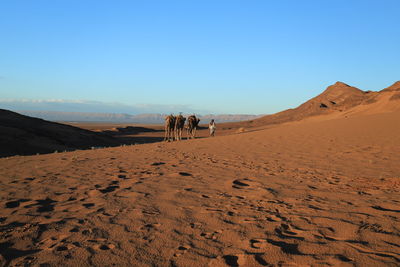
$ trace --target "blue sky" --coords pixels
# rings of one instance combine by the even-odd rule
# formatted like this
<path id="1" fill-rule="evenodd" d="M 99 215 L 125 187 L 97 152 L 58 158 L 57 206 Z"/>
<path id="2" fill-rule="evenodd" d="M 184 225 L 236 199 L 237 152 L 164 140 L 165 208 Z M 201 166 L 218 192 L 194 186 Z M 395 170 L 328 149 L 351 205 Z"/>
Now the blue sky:
<path id="1" fill-rule="evenodd" d="M 400 79 L 400 23 L 398 19 L 400 1 L 383 0 L 379 1 L 358 0 L 304 1 L 293 0 L 269 1 L 150 1 L 66 1 L 22 1 L 2 1 L 0 9 L 0 99 L 12 100 L 27 99 L 34 100 L 38 103 L 48 100 L 115 103 L 123 105 L 144 105 L 165 108 L 166 113 L 170 112 L 169 107 L 182 105 L 182 109 L 219 113 L 267 114 L 296 106 L 321 92 L 329 85 L 339 80 L 365 90 L 379 90 Z"/>

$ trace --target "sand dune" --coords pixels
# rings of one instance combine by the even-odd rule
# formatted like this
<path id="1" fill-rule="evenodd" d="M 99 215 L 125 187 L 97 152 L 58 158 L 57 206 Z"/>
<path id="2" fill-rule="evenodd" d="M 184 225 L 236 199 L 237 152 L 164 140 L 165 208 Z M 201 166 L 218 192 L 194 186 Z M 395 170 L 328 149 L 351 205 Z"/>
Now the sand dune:
<path id="1" fill-rule="evenodd" d="M 38 153 L 51 153 L 57 150 L 59 151 L 81 149 L 87 149 L 98 146 L 116 146 L 120 144 L 119 140 L 115 139 L 110 136 L 101 133 L 97 133 L 79 128 L 26 116 L 6 110 L 0 109 L 0 156 L 25 155 L 30 155 Z"/>
<path id="2" fill-rule="evenodd" d="M 227 127 L 245 127 L 247 128 L 268 126 L 297 121 L 310 120 L 314 120 L 316 117 L 325 120 L 342 117 L 346 117 L 353 114 L 369 114 L 391 112 L 400 109 L 400 80 L 392 85 L 380 91 L 364 91 L 352 86 L 339 82 L 327 87 L 326 90 L 319 95 L 307 101 L 296 108 L 290 109 L 246 122 L 223 124 Z"/>
<path id="3" fill-rule="evenodd" d="M 0 248 L 2 265 L 9 266 L 317 266 L 399 266 L 400 262 L 400 144 L 400 111 L 370 114 L 359 113 L 353 116 L 290 123 L 262 130 L 172 143 L 159 143 L 103 149 L 0 159 L 1 203 L 0 225 L 1 233 Z"/>
<path id="4" fill-rule="evenodd" d="M 0 210 L 0 266 L 400 266 L 400 112 L 399 81 L 393 85 L 379 92 L 366 92 L 342 83 L 330 86 L 321 94 L 295 109 L 247 122 L 219 125 L 217 137 L 166 143 L 157 143 L 33 156 L 0 158 L 0 195 L 2 206 Z M 142 131 L 146 138 L 159 138 L 162 134 L 161 128 L 153 129 L 124 126 L 110 130 L 103 125 L 86 125 L 88 129 L 101 132 L 112 131 L 112 135 L 121 138 Z M 202 129 L 198 134 L 205 138 L 208 132 Z"/>

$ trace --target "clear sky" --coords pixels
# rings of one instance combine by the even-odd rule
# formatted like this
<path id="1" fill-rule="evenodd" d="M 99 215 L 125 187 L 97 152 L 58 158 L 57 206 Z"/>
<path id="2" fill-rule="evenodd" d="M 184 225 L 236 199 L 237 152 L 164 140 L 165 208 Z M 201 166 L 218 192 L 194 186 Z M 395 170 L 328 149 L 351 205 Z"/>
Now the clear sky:
<path id="1" fill-rule="evenodd" d="M 400 79 L 400 0 L 318 0 L 312 1 L 302 0 L 250 1 L 220 0 L 149 1 L 53 0 L 8 0 L 0 4 L 0 99 L 27 99 L 38 100 L 57 99 L 69 101 L 95 101 L 128 105 L 184 105 L 196 110 L 204 110 L 221 113 L 265 114 L 296 106 L 321 92 L 329 85 L 339 80 L 365 90 L 379 90 Z"/>

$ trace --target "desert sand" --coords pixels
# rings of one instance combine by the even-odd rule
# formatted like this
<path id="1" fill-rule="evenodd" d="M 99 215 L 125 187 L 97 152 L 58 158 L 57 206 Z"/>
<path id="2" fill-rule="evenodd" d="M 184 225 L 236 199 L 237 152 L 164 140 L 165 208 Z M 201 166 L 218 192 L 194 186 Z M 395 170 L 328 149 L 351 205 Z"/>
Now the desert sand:
<path id="1" fill-rule="evenodd" d="M 350 106 L 344 111 L 330 112 L 281 124 L 264 125 L 256 121 L 257 127 L 247 128 L 250 123 L 243 123 L 243 129 L 221 136 L 176 142 L 165 142 L 30 156 L 17 156 L 0 159 L 1 208 L 0 213 L 0 266 L 400 266 L 400 103 L 396 99 L 388 101 L 398 92 L 386 91 L 375 101 Z"/>

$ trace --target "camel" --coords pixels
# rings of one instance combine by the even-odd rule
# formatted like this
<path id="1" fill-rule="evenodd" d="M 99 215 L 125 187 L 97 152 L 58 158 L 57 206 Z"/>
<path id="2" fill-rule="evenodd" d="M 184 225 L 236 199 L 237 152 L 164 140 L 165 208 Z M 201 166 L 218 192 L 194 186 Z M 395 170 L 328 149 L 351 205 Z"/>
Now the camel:
<path id="1" fill-rule="evenodd" d="M 177 116 L 175 122 L 175 140 L 177 140 L 178 141 L 182 139 L 182 132 L 185 124 L 186 118 L 184 117 L 181 114 Z"/>
<path id="2" fill-rule="evenodd" d="M 171 139 L 173 142 L 174 135 L 173 137 L 174 133 L 175 122 L 176 118 L 171 114 L 165 118 L 165 134 L 164 141 L 168 141 L 168 143 Z"/>
<path id="3" fill-rule="evenodd" d="M 193 138 L 194 140 L 195 136 L 197 127 L 199 123 L 200 119 L 196 118 L 196 116 L 194 115 L 192 115 L 188 117 L 187 129 L 187 133 L 188 139 Z"/>

